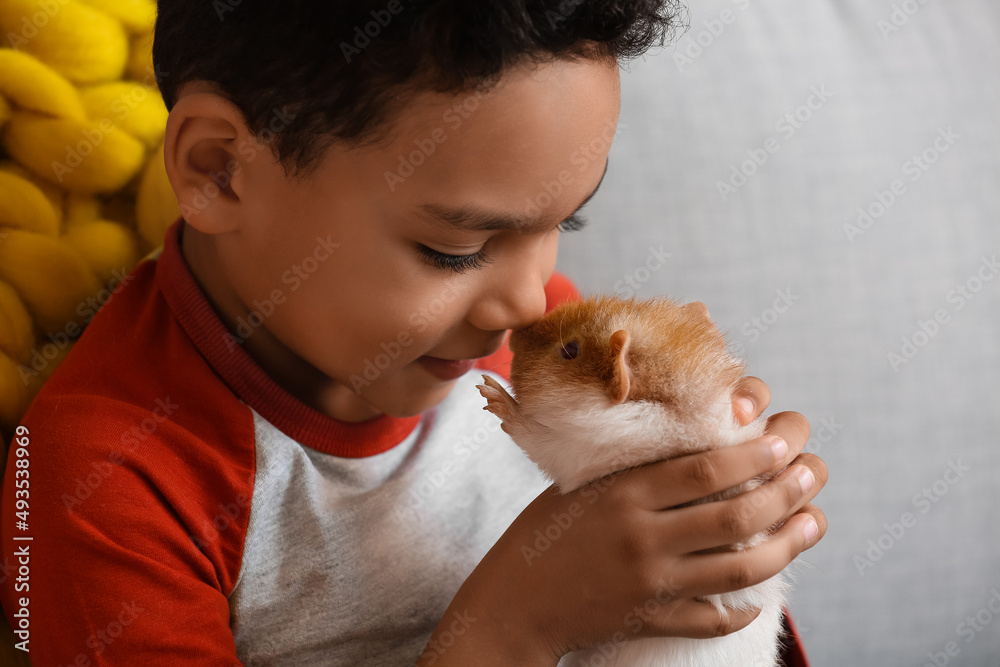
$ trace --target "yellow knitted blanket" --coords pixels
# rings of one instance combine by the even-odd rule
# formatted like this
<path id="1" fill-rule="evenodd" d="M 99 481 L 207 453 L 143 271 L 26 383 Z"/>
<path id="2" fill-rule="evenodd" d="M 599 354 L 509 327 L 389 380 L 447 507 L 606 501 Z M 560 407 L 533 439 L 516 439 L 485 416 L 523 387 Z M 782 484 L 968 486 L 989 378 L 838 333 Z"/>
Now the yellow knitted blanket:
<path id="1" fill-rule="evenodd" d="M 156 7 L 153 0 L 0 0 L 0 195 L 0 428 L 5 452 L 12 431 L 42 384 L 51 374 L 101 304 L 142 257 L 161 244 L 165 228 L 181 214 L 164 169 L 162 140 L 168 114 L 156 85 L 151 54 Z"/>

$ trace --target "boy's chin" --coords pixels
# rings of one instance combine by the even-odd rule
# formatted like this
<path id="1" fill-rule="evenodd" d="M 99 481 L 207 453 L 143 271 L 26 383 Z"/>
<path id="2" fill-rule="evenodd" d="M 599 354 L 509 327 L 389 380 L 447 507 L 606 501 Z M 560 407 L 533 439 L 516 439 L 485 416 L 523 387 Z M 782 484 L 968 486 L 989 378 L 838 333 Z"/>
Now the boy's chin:
<path id="1" fill-rule="evenodd" d="M 408 418 L 419 415 L 441 403 L 448 395 L 457 381 L 453 381 L 443 382 L 431 387 L 423 386 L 412 386 L 398 390 L 391 389 L 387 387 L 384 395 L 370 398 L 369 402 L 384 414 L 396 418 Z"/>

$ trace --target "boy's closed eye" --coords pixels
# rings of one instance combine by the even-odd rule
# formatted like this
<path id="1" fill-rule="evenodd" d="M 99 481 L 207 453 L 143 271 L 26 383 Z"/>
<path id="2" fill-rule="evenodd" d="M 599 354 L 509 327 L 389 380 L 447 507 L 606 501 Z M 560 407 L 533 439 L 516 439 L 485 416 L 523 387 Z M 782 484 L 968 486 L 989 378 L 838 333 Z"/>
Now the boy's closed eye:
<path id="1" fill-rule="evenodd" d="M 423 244 L 417 244 L 417 251 L 433 265 L 439 269 L 462 273 L 470 269 L 478 270 L 483 267 L 492 260 L 485 250 L 485 246 L 476 253 L 465 255 L 454 255 L 442 253 L 434 250 Z M 587 220 L 577 212 L 568 218 L 560 222 L 553 231 L 557 230 L 561 232 L 577 231 L 585 227 Z"/>
<path id="2" fill-rule="evenodd" d="M 500 215 L 474 207 L 451 209 L 431 204 L 425 204 L 418 208 L 420 217 L 438 225 L 442 225 L 448 228 L 475 231 L 510 230 L 528 230 L 532 223 L 518 217 L 507 215 Z M 459 254 L 443 253 L 418 242 L 416 248 L 417 252 L 432 265 L 443 270 L 462 273 L 470 269 L 480 269 L 492 260 L 485 250 L 485 244 L 477 253 Z M 585 227 L 587 220 L 580 213 L 601 188 L 611 160 L 606 158 L 603 172 L 598 183 L 571 215 L 559 222 L 556 227 L 548 231 L 578 231 Z"/>

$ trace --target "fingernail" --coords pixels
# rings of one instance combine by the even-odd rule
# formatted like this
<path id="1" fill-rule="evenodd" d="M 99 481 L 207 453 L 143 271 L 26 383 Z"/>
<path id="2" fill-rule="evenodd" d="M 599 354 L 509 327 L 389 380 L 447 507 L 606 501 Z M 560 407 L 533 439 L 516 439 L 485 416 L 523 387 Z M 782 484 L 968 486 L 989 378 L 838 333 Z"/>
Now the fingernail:
<path id="1" fill-rule="evenodd" d="M 814 477 L 812 471 L 808 468 L 804 466 L 799 466 L 795 473 L 796 477 L 799 481 L 800 487 L 803 493 L 807 493 L 811 488 L 814 482 Z"/>
<path id="2" fill-rule="evenodd" d="M 807 543 L 812 541 L 818 533 L 818 526 L 814 519 L 810 518 L 804 528 L 804 533 Z"/>
<path id="3" fill-rule="evenodd" d="M 771 450 L 776 462 L 783 460 L 788 451 L 788 444 L 781 438 L 773 435 L 772 439 Z"/>
<path id="4" fill-rule="evenodd" d="M 753 403 L 750 399 L 744 398 L 739 398 L 736 402 L 742 411 L 749 417 L 753 416 L 754 407 Z"/>

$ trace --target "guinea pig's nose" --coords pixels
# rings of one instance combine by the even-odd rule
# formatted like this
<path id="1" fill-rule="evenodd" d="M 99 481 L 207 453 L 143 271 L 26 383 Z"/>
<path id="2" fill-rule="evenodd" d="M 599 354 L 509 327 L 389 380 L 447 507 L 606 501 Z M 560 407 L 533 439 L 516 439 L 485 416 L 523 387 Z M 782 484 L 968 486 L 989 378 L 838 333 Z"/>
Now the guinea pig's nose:
<path id="1" fill-rule="evenodd" d="M 713 329 L 717 331 L 717 328 L 715 324 L 711 319 L 707 306 L 703 303 L 699 301 L 695 301 L 687 304 L 683 307 L 689 308 L 695 313 L 705 319 L 711 327 Z"/>
<path id="2" fill-rule="evenodd" d="M 690 308 L 695 311 L 702 315 L 707 319 L 711 319 L 709 312 L 706 305 L 702 302 L 698 301 L 688 303 L 685 307 Z"/>

